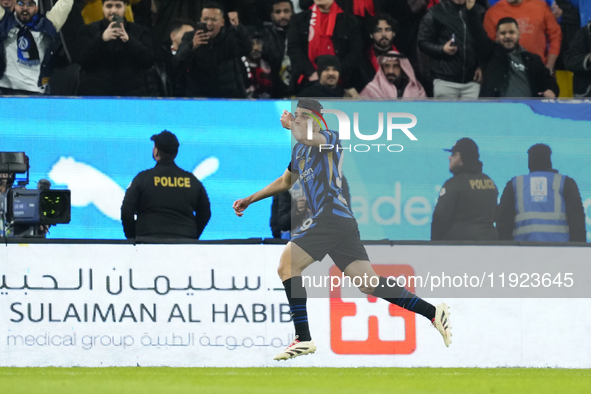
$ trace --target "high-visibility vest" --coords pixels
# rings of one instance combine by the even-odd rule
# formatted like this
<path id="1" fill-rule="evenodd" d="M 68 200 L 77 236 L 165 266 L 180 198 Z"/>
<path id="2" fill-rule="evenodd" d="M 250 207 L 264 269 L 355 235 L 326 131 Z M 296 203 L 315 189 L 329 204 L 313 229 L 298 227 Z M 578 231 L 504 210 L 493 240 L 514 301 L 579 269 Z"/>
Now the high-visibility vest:
<path id="1" fill-rule="evenodd" d="M 566 242 L 570 240 L 568 224 L 563 193 L 565 177 L 555 172 L 537 171 L 527 175 L 514 177 L 512 182 L 515 193 L 515 224 L 513 234 L 514 240 L 524 241 Z"/>

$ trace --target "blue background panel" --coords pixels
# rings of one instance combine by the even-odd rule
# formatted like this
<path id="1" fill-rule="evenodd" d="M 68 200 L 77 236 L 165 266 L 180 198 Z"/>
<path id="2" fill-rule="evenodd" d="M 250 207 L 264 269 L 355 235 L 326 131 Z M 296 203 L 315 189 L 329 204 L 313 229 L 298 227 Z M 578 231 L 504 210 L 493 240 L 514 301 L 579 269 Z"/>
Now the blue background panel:
<path id="1" fill-rule="evenodd" d="M 279 118 L 283 110 L 293 107 L 290 101 L 173 100 L 165 99 L 73 99 L 51 98 L 1 98 L 0 103 L 3 115 L 0 121 L 0 151 L 25 151 L 31 160 L 31 189 L 40 178 L 50 179 L 55 187 L 72 189 L 72 223 L 51 228 L 50 238 L 124 238 L 119 216 L 124 191 L 138 172 L 154 166 L 150 136 L 166 129 L 175 133 L 181 142 L 177 163 L 181 168 L 196 173 L 205 186 L 212 204 L 212 218 L 201 239 L 269 237 L 270 199 L 256 203 L 240 218 L 235 216 L 231 207 L 234 200 L 250 195 L 283 174 L 290 159 L 291 134 L 280 127 Z M 589 105 L 539 104 L 539 102 L 323 102 L 324 108 L 335 108 L 345 112 L 351 120 L 351 140 L 342 142 L 342 146 L 351 146 L 353 151 L 345 153 L 343 171 L 351 187 L 352 205 L 363 239 L 429 240 L 431 218 L 440 187 L 451 175 L 448 170 L 448 153 L 441 148 L 450 148 L 458 138 L 471 137 L 478 143 L 485 172 L 494 180 L 501 194 L 505 185 L 513 176 L 527 173 L 527 149 L 536 142 L 551 145 L 554 168 L 577 180 L 587 212 L 587 227 L 591 226 L 591 177 L 589 173 L 591 145 L 591 122 L 580 118 Z M 391 141 L 386 140 L 386 131 L 377 141 L 363 141 L 353 135 L 354 112 L 358 113 L 360 132 L 373 135 L 378 128 L 379 113 L 406 112 L 416 116 L 418 124 L 409 130 L 418 138 L 412 142 L 400 131 L 394 131 Z M 385 151 L 355 152 L 354 146 L 373 143 L 402 145 L 404 149 L 399 154 Z M 337 130 L 339 126 L 335 115 L 325 114 L 330 129 Z M 398 123 L 407 123 L 409 119 L 397 119 Z"/>

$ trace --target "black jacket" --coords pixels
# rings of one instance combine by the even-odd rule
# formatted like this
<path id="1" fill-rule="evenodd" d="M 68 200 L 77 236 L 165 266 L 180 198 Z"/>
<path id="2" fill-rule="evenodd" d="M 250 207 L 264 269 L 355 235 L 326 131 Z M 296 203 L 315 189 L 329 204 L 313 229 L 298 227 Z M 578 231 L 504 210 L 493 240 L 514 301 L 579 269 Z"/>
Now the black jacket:
<path id="1" fill-rule="evenodd" d="M 490 40 L 477 13 L 473 9 L 468 12 L 468 27 L 473 39 L 475 50 L 483 71 L 483 77 L 480 92 L 480 97 L 499 97 L 508 84 L 510 61 L 509 55 L 502 45 Z M 538 55 L 525 51 L 521 53 L 524 65 L 528 71 L 529 82 L 531 89 L 531 97 L 540 97 L 539 93 L 544 92 L 549 89 L 553 91 L 558 98 L 559 88 L 555 80 Z"/>
<path id="2" fill-rule="evenodd" d="M 199 180 L 192 174 L 179 168 L 173 161 L 159 161 L 154 168 L 140 172 L 135 178 L 126 192 L 121 209 L 121 217 L 125 235 L 128 239 L 142 236 L 146 237 L 198 239 L 206 226 L 211 216 L 210 203 L 205 189 Z M 137 220 L 133 219 L 137 213 Z"/>
<path id="3" fill-rule="evenodd" d="M 298 95 L 298 97 L 305 97 L 328 98 L 334 98 L 338 97 L 340 98 L 344 97 L 344 90 L 339 87 L 333 88 L 323 85 L 318 82 L 314 82 L 313 84 L 307 87 L 301 91 Z"/>
<path id="4" fill-rule="evenodd" d="M 281 232 L 291 230 L 291 208 L 286 210 L 285 207 L 291 207 L 292 201 L 291 194 L 288 190 L 273 196 L 270 221 L 270 225 L 273 236 L 273 238 L 281 238 Z"/>
<path id="5" fill-rule="evenodd" d="M 148 70 L 153 64 L 151 36 L 147 28 L 131 22 L 125 22 L 124 26 L 129 38 L 128 42 L 124 42 L 119 39 L 104 42 L 101 36 L 110 23 L 104 19 L 81 27 L 78 38 L 77 47 L 77 61 L 81 67 L 78 94 L 88 96 L 145 96 L 157 94 L 152 88 L 154 84 L 150 83 Z"/>
<path id="6" fill-rule="evenodd" d="M 577 97 L 591 97 L 591 58 L 589 55 L 591 52 L 591 21 L 587 25 L 578 30 L 575 36 L 571 42 L 568 50 L 565 55 L 564 63 L 568 70 L 574 72 L 573 85 L 574 95 Z"/>
<path id="7" fill-rule="evenodd" d="M 272 71 L 273 93 L 273 98 L 281 98 L 285 96 L 287 87 L 283 82 L 280 76 L 280 72 L 285 54 L 286 48 L 287 31 L 278 27 L 271 23 L 264 25 L 261 31 L 262 37 L 264 43 L 262 56 L 269 64 Z"/>
<path id="8" fill-rule="evenodd" d="M 340 77 L 344 82 L 344 86 L 348 88 L 353 85 L 352 77 L 354 73 L 358 73 L 360 67 L 362 55 L 363 45 L 359 24 L 354 16 L 346 13 L 341 13 L 337 15 L 334 31 L 331 39 L 334 47 L 335 56 L 341 61 L 341 68 Z M 292 68 L 292 81 L 297 82 L 301 74 L 308 78 L 317 70 L 308 57 L 308 39 L 310 26 L 311 10 L 306 10 L 293 16 L 288 33 L 288 53 L 290 57 Z"/>
<path id="9" fill-rule="evenodd" d="M 465 164 L 455 173 L 453 177 L 446 181 L 441 190 L 433 215 L 431 230 L 431 240 L 497 240 L 497 232 L 494 225 L 498 191 L 493 181 L 486 175 L 482 173 L 482 163 L 478 161 L 472 165 Z"/>
<path id="10" fill-rule="evenodd" d="M 565 177 L 563 192 L 563 196 L 569 228 L 570 242 L 586 242 L 585 214 L 579 190 L 575 181 L 569 177 Z M 506 185 L 501 197 L 497 212 L 497 217 L 496 217 L 499 240 L 513 240 L 513 233 L 515 222 L 515 192 L 513 186 L 512 179 Z M 554 170 L 547 170 L 558 173 Z"/>
<path id="11" fill-rule="evenodd" d="M 429 63 L 433 78 L 437 78 L 446 81 L 460 83 L 467 83 L 473 81 L 474 74 L 478 66 L 471 35 L 467 28 L 466 21 L 466 5 L 457 5 L 449 0 L 442 0 L 442 2 L 431 8 L 424 17 L 420 25 L 418 37 L 418 45 L 421 50 L 430 57 Z M 450 56 L 443 51 L 444 44 L 452 38 L 452 34 L 455 35 L 455 41 L 458 49 L 454 55 Z M 485 10 L 476 4 L 473 9 L 482 19 Z"/>
<path id="12" fill-rule="evenodd" d="M 191 44 L 195 32 L 189 32 L 184 35 L 177 54 L 173 59 L 172 68 L 177 67 L 180 62 L 187 62 L 188 66 L 187 77 L 187 97 L 237 98 L 246 98 L 245 89 L 240 62 L 240 57 L 249 55 L 252 49 L 252 43 L 245 27 L 241 25 L 235 26 L 225 25 L 211 42 L 193 49 Z"/>

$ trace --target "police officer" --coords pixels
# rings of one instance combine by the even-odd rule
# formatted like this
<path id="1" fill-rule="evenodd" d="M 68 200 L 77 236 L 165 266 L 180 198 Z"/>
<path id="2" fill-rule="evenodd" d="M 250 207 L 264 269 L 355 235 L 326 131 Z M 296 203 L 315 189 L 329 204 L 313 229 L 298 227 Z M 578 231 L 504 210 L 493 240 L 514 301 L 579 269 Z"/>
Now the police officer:
<path id="1" fill-rule="evenodd" d="M 497 225 L 500 240 L 559 242 L 586 242 L 585 215 L 580 194 L 576 183 L 572 178 L 559 174 L 557 170 L 552 169 L 551 150 L 549 146 L 544 144 L 535 144 L 528 151 L 528 162 L 529 174 L 515 177 L 508 182 L 503 192 L 498 210 Z"/>
<path id="2" fill-rule="evenodd" d="M 179 142 L 174 134 L 166 130 L 151 137 L 154 142 L 153 157 L 157 163 L 154 168 L 140 172 L 135 178 L 126 192 L 121 209 L 121 217 L 124 231 L 126 238 L 144 237 L 198 239 L 202 233 L 211 216 L 210 203 L 205 189 L 199 180 L 191 173 L 183 170 L 176 165 L 174 160 L 178 152 Z M 133 218 L 137 214 L 137 221 Z"/>
<path id="3" fill-rule="evenodd" d="M 444 149 L 452 153 L 449 159 L 449 170 L 454 176 L 446 181 L 439 193 L 439 198 L 434 211 L 431 229 L 431 240 L 497 240 L 497 232 L 494 225 L 498 191 L 493 181 L 486 175 L 482 173 L 482 163 L 479 159 L 478 146 L 471 138 L 462 138 L 450 149 Z"/>

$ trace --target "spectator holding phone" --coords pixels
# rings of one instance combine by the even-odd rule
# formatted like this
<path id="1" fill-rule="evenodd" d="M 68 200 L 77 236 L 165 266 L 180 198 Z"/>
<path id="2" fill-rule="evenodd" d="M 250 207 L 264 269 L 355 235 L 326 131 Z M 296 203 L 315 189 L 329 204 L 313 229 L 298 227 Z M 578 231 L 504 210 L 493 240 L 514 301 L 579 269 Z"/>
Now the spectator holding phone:
<path id="1" fill-rule="evenodd" d="M 230 24 L 226 24 L 224 9 L 222 5 L 214 2 L 204 4 L 200 20 L 194 32 L 186 33 L 184 36 L 178 52 L 174 59 L 175 64 L 188 63 L 187 86 L 187 97 L 241 98 L 246 98 L 246 90 L 242 74 L 241 61 L 241 56 L 247 56 L 251 53 L 252 43 L 246 28 L 240 24 L 237 12 L 229 12 L 227 16 Z"/>
<path id="2" fill-rule="evenodd" d="M 194 31 L 196 26 L 194 22 L 189 19 L 184 18 L 180 18 L 172 21 L 168 29 L 168 38 L 157 50 L 155 54 L 155 63 L 160 77 L 166 89 L 166 95 L 176 97 L 184 97 L 186 86 L 186 65 L 178 64 L 172 67 L 173 59 L 177 55 L 182 39 L 186 33 Z"/>
<path id="3" fill-rule="evenodd" d="M 518 22 L 510 17 L 503 18 L 498 21 L 496 29 L 496 42 L 489 39 L 481 21 L 474 9 L 475 0 L 466 0 L 468 18 L 467 22 L 468 30 L 473 37 L 476 53 L 483 70 L 483 79 L 480 97 L 542 97 L 553 98 L 558 96 L 559 89 L 555 79 L 551 76 L 550 71 L 545 65 L 539 55 L 527 51 L 520 46 L 520 32 Z"/>
<path id="4" fill-rule="evenodd" d="M 13 13 L 0 6 L 0 91 L 5 95 L 23 94 L 28 95 L 37 95 L 46 93 L 46 89 L 53 69 L 53 56 L 60 41 L 58 33 L 66 21 L 73 4 L 73 0 L 59 0 L 51 10 L 44 15 L 40 15 L 36 0 L 17 0 Z"/>
<path id="5" fill-rule="evenodd" d="M 465 98 L 473 98 L 478 97 L 480 89 L 481 71 L 478 66 L 470 32 L 465 29 L 466 17 L 466 0 L 442 0 L 440 3 L 430 8 L 420 24 L 418 39 L 418 46 L 430 59 L 430 68 L 434 81 L 434 97 Z M 476 4 L 474 12 L 482 18 L 484 14 L 484 9 Z"/>
<path id="6" fill-rule="evenodd" d="M 140 25 L 126 21 L 124 14 L 128 0 L 102 0 L 103 6 L 103 19 L 84 26 L 80 29 L 78 41 L 78 62 L 81 66 L 80 79 L 78 94 L 92 96 L 149 96 L 157 93 L 150 80 L 149 71 L 153 64 L 152 49 L 152 43 L 148 29 Z"/>

